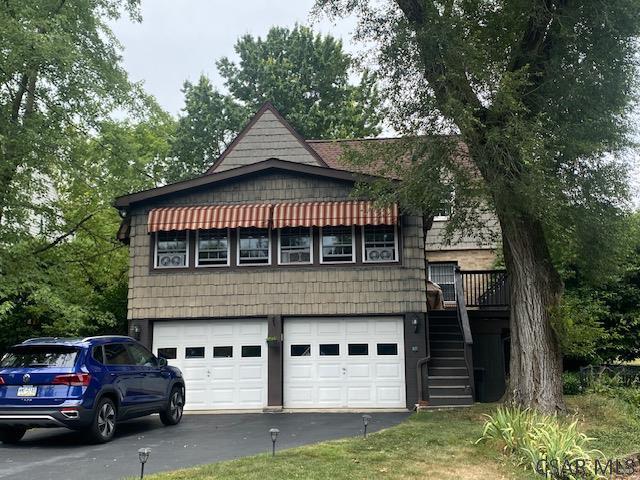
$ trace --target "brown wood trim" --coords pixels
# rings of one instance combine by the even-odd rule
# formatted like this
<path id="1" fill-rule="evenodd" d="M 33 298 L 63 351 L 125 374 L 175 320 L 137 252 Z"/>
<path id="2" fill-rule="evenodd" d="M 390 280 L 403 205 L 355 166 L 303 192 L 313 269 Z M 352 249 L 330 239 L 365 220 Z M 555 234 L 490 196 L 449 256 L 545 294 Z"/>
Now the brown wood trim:
<path id="1" fill-rule="evenodd" d="M 117 197 L 114 203 L 115 208 L 126 208 L 136 203 L 142 202 L 164 196 L 186 191 L 192 189 L 211 185 L 236 179 L 245 176 L 263 172 L 272 169 L 312 176 L 316 176 L 353 183 L 362 180 L 372 180 L 380 177 L 324 167 L 297 163 L 273 158 L 259 162 L 231 169 L 211 175 L 205 175 L 159 187 Z"/>
<path id="2" fill-rule="evenodd" d="M 273 105 L 270 101 L 266 101 L 259 109 L 240 132 L 223 152 L 214 162 L 212 166 L 206 170 L 205 175 L 209 175 L 213 174 L 227 156 L 252 128 L 260 117 L 268 110 L 272 112 L 276 117 L 309 153 L 318 161 L 321 166 L 328 166 L 315 150 L 307 144 L 305 140 L 280 113 Z"/>

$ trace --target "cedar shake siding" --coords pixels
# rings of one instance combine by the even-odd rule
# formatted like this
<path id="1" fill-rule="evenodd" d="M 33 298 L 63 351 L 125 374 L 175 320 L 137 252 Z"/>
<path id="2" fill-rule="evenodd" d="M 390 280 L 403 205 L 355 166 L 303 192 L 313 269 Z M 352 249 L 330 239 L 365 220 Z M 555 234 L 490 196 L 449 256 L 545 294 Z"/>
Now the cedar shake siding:
<path id="1" fill-rule="evenodd" d="M 241 203 L 350 200 L 353 183 L 286 172 L 265 172 L 251 177 L 242 177 L 228 183 L 215 185 L 154 200 L 153 204 L 137 205 L 131 208 L 129 302 L 128 318 L 132 320 L 147 319 L 175 319 L 259 316 L 389 314 L 426 311 L 426 298 L 422 223 L 419 217 L 403 216 L 399 230 L 401 255 L 400 262 L 395 264 L 278 266 L 200 268 L 189 270 L 153 270 L 152 265 L 152 242 L 147 230 L 147 213 L 153 207 L 185 205 L 208 205 Z"/>

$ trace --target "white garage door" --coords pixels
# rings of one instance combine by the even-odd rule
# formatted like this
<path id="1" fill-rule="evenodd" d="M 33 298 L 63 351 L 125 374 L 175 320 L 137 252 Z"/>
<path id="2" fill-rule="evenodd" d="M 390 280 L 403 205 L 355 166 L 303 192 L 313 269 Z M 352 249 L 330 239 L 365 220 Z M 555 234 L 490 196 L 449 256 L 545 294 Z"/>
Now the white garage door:
<path id="1" fill-rule="evenodd" d="M 395 317 L 377 317 L 373 318 L 304 318 L 284 319 L 284 403 L 287 408 L 406 408 L 403 327 L 402 319 Z"/>
<path id="2" fill-rule="evenodd" d="M 153 350 L 157 355 L 167 358 L 169 364 L 179 367 L 182 371 L 185 379 L 187 393 L 185 409 L 192 410 L 223 409 L 262 409 L 267 403 L 267 350 L 266 346 L 267 328 L 266 320 L 218 320 L 214 321 L 175 321 L 154 323 Z"/>

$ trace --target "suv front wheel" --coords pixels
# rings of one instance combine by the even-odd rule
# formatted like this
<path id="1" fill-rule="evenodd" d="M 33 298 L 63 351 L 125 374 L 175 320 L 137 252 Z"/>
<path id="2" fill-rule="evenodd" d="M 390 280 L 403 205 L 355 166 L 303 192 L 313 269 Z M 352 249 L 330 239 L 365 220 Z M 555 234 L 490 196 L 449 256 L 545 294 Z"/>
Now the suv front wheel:
<path id="1" fill-rule="evenodd" d="M 90 440 L 96 443 L 104 443 L 110 441 L 113 437 L 116 427 L 117 412 L 114 402 L 109 398 L 105 397 L 98 402 L 93 419 L 87 431 Z"/>
<path id="2" fill-rule="evenodd" d="M 166 410 L 160 412 L 160 418 L 163 424 L 167 426 L 177 425 L 181 420 L 183 414 L 184 404 L 184 399 L 183 388 L 177 385 L 172 388 L 169 398 L 169 401 Z"/>

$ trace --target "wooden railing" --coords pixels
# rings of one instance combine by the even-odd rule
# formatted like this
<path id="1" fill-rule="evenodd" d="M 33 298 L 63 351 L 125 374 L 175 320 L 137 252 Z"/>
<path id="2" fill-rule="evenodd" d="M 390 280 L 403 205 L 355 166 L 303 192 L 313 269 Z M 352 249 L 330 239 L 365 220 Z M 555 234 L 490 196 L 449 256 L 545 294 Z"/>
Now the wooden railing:
<path id="1" fill-rule="evenodd" d="M 464 302 L 467 307 L 477 308 L 488 307 L 507 307 L 509 304 L 509 287 L 507 279 L 507 272 L 504 270 L 467 270 L 460 272 L 462 280 L 462 286 Z M 457 297 L 461 293 L 457 291 Z"/>
<path id="2" fill-rule="evenodd" d="M 470 387 L 474 401 L 475 399 L 475 385 L 472 349 L 473 345 L 473 342 L 469 320 L 464 298 L 463 281 L 463 275 L 458 267 L 455 272 L 455 287 L 456 291 L 457 315 L 458 322 L 463 336 L 464 346 L 464 356 L 469 378 Z"/>

